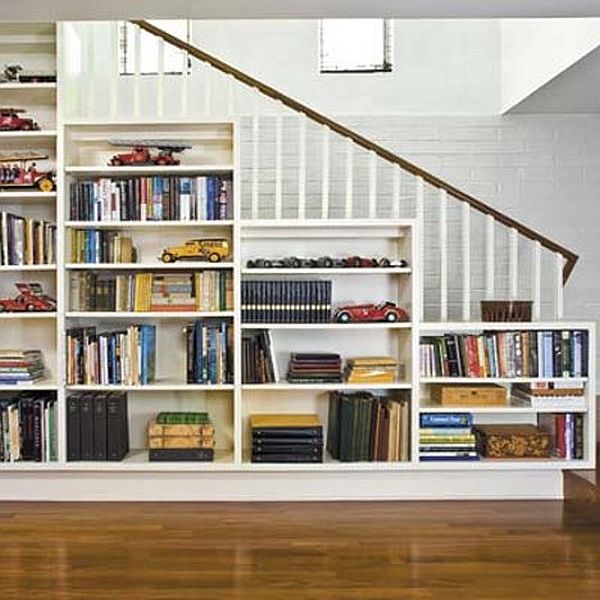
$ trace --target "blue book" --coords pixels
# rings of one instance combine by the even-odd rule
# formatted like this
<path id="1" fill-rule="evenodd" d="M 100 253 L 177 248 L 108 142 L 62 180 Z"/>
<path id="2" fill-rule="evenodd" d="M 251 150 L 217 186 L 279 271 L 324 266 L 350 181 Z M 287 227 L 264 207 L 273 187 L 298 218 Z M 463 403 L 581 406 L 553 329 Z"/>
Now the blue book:
<path id="1" fill-rule="evenodd" d="M 218 197 L 218 190 L 216 184 L 216 178 L 213 176 L 208 176 L 206 180 L 207 190 L 207 220 L 216 220 L 218 214 L 215 210 Z"/>
<path id="2" fill-rule="evenodd" d="M 543 337 L 544 370 L 543 377 L 554 377 L 553 360 L 553 331 L 544 331 L 542 335 Z"/>
<path id="3" fill-rule="evenodd" d="M 213 326 L 209 328 L 209 357 L 208 355 L 209 363 L 209 380 L 212 385 L 218 383 L 217 374 L 217 331 L 216 327 Z"/>
<path id="4" fill-rule="evenodd" d="M 193 379 L 194 383 L 203 383 L 203 357 L 202 330 L 203 328 L 201 322 L 197 321 L 193 327 Z"/>
<path id="5" fill-rule="evenodd" d="M 420 415 L 420 427 L 471 427 L 473 424 L 473 417 L 471 413 L 425 413 Z"/>
<path id="6" fill-rule="evenodd" d="M 146 358 L 147 363 L 146 367 L 147 379 L 147 384 L 155 380 L 156 361 L 156 326 L 152 325 L 146 325 L 146 335 L 145 333 L 147 351 Z"/>

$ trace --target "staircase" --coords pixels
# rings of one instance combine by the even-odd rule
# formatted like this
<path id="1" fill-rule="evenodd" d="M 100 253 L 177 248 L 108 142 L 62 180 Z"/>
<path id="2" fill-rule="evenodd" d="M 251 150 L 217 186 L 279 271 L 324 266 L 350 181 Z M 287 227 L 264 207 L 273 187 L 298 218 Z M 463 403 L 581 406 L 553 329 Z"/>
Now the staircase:
<path id="1" fill-rule="evenodd" d="M 222 118 L 237 118 L 240 123 L 240 161 L 242 168 L 242 216 L 247 219 L 363 219 L 415 218 L 421 224 L 424 264 L 420 267 L 423 303 L 421 314 L 428 321 L 460 321 L 479 320 L 479 302 L 483 299 L 533 299 L 533 320 L 560 320 L 563 316 L 563 289 L 579 257 L 547 237 L 356 132 L 194 46 L 145 21 L 134 21 L 137 48 L 142 30 L 159 38 L 159 66 L 166 45 L 176 46 L 203 66 L 170 80 L 161 71 L 150 80 L 140 75 L 140 52 L 136 52 L 135 73 L 127 80 L 128 91 L 116 71 L 107 75 L 109 119 L 122 115 L 119 94 L 133 92 L 132 117 L 140 117 L 143 102 L 150 97 L 155 119 L 167 118 L 171 107 L 167 99 L 176 97 L 178 118 L 199 119 L 198 114 L 214 115 L 216 106 Z M 91 112 L 97 99 L 90 97 L 77 100 L 86 104 L 80 112 Z M 94 36 L 86 34 L 82 53 L 93 52 Z M 110 33 L 115 51 L 117 47 L 116 23 Z M 77 35 L 64 23 L 64 36 Z"/>

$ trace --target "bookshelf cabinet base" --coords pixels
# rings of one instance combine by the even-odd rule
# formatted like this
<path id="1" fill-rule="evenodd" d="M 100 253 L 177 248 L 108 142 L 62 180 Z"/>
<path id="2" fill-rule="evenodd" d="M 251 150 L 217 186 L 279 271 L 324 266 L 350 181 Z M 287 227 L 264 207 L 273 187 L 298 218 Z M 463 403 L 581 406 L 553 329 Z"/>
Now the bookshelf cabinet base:
<path id="1" fill-rule="evenodd" d="M 458 472 L 440 470 L 436 471 L 418 472 L 347 473 L 339 472 L 316 473 L 312 472 L 264 472 L 156 473 L 129 472 L 125 473 L 48 472 L 32 474 L 4 473 L 0 482 L 0 500 L 5 501 L 343 501 L 358 500 L 379 501 L 402 500 L 532 500 L 562 499 L 563 495 L 563 473 L 559 470 L 496 471 L 492 472 Z"/>

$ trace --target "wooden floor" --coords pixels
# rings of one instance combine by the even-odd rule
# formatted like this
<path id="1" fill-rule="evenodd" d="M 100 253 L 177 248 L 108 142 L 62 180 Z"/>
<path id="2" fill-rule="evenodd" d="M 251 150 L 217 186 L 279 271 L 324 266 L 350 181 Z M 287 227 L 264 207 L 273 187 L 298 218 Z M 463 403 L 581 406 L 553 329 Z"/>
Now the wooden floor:
<path id="1" fill-rule="evenodd" d="M 561 599 L 600 599 L 600 510 L 597 506 L 555 502 L 387 503 L 219 504 L 36 504 L 0 503 L 0 598 L 5 599 L 178 599 L 380 599 Z"/>

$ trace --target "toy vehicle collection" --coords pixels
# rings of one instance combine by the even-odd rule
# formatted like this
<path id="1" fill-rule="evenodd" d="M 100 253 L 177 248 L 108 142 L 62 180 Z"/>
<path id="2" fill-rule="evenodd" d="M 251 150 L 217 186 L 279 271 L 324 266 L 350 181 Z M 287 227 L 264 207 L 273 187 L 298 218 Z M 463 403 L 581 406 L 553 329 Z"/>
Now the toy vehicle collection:
<path id="1" fill-rule="evenodd" d="M 31 131 L 40 129 L 39 125 L 30 118 L 19 117 L 19 114 L 26 112 L 25 109 L 19 108 L 2 107 L 0 110 L 0 131 Z"/>
<path id="2" fill-rule="evenodd" d="M 180 160 L 174 156 L 174 153 L 179 153 L 193 146 L 177 141 L 153 140 L 125 140 L 115 139 L 110 141 L 111 144 L 117 146 L 127 146 L 133 148 L 128 152 L 116 154 L 109 160 L 109 166 L 172 166 L 180 164 Z M 154 148 L 158 149 L 157 154 L 150 151 Z"/>
<path id="3" fill-rule="evenodd" d="M 165 263 L 172 263 L 179 260 L 190 260 L 207 261 L 215 263 L 225 259 L 229 256 L 230 251 L 229 240 L 221 238 L 214 238 L 212 239 L 191 239 L 186 241 L 185 244 L 178 246 L 171 246 L 163 249 L 160 260 Z"/>
<path id="4" fill-rule="evenodd" d="M 27 71 L 21 65 L 15 64 L 10 65 L 6 65 L 0 75 L 0 83 L 51 83 L 56 82 L 56 74 L 36 71 Z"/>
<path id="5" fill-rule="evenodd" d="M 38 171 L 35 160 L 44 160 L 49 156 L 32 153 L 21 155 L 0 156 L 0 189 L 27 188 L 37 188 L 43 192 L 50 192 L 54 190 L 55 186 L 53 173 L 50 171 Z"/>
<path id="6" fill-rule="evenodd" d="M 335 311 L 333 318 L 334 321 L 342 323 L 359 322 L 391 322 L 408 321 L 409 317 L 408 313 L 405 309 L 398 307 L 395 303 L 388 301 L 384 301 L 376 304 L 351 304 L 339 306 Z"/>
<path id="7" fill-rule="evenodd" d="M 249 259 L 246 264 L 247 269 L 262 268 L 266 269 L 273 268 L 377 268 L 402 267 L 407 267 L 408 263 L 405 259 L 393 260 L 387 257 L 374 257 L 368 258 L 356 256 L 341 258 L 337 258 L 326 256 L 316 258 L 287 257 L 275 259 L 259 258 Z"/>
<path id="8" fill-rule="evenodd" d="M 0 299 L 0 312 L 47 312 L 56 310 L 56 301 L 44 293 L 42 285 L 38 283 L 16 283 L 15 286 L 19 293 L 14 298 L 4 299 Z"/>

